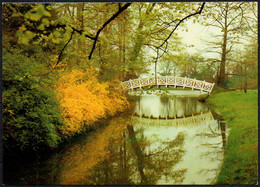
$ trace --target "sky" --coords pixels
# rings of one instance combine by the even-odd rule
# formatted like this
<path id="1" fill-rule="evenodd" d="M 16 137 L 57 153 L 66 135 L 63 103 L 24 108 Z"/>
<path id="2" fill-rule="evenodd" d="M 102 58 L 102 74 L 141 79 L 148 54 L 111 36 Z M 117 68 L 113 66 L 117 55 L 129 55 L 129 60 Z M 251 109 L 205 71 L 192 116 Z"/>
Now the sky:
<path id="1" fill-rule="evenodd" d="M 194 45 L 194 47 L 188 47 L 187 50 L 190 53 L 195 53 L 199 50 L 202 50 L 208 47 L 207 46 L 202 40 L 203 39 L 211 38 L 210 33 L 216 33 L 216 28 L 207 26 L 207 27 L 199 23 L 193 23 L 192 19 L 190 19 L 185 22 L 187 26 L 188 30 L 186 33 L 186 31 L 182 31 L 182 29 L 176 30 L 176 31 L 181 38 L 182 36 L 182 42 L 185 44 L 190 45 Z M 201 55 L 207 57 L 211 57 L 217 55 L 214 53 L 206 53 Z"/>

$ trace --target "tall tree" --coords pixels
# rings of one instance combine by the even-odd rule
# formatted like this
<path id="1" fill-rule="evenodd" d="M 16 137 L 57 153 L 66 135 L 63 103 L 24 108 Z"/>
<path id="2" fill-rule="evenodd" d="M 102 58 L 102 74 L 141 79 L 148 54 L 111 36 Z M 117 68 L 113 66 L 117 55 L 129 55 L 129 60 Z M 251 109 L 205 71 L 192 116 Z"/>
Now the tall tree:
<path id="1" fill-rule="evenodd" d="M 245 23 L 246 23 L 245 15 L 248 14 L 248 7 L 242 2 L 219 2 L 217 3 L 209 3 L 208 7 L 210 11 L 210 17 L 212 21 L 206 25 L 210 26 L 215 27 L 220 34 L 213 34 L 214 38 L 214 41 L 206 41 L 213 47 L 207 52 L 213 52 L 219 54 L 220 58 L 216 59 L 215 58 L 215 62 L 220 62 L 219 69 L 217 75 L 217 84 L 223 87 L 226 79 L 226 70 L 227 62 L 231 60 L 231 54 L 234 50 L 234 46 L 243 43 L 239 39 L 244 33 L 247 28 Z"/>

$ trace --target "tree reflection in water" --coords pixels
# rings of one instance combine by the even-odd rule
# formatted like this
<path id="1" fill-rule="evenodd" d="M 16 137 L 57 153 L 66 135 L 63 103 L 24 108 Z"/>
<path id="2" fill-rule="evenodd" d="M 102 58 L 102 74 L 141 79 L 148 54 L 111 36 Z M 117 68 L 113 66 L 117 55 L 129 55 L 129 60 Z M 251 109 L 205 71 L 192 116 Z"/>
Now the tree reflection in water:
<path id="1" fill-rule="evenodd" d="M 208 128 L 205 128 L 204 133 L 200 133 L 195 135 L 200 137 L 203 139 L 207 140 L 207 142 L 201 143 L 201 146 L 205 147 L 207 151 L 206 151 L 201 154 L 201 158 L 207 159 L 213 161 L 211 162 L 216 162 L 221 163 L 222 159 L 223 161 L 224 154 L 227 138 L 226 134 L 228 133 L 226 127 L 226 123 L 223 122 L 224 118 L 220 118 L 218 121 L 218 125 L 214 124 L 210 124 L 206 126 Z M 219 172 L 220 164 L 218 168 L 212 167 L 204 168 L 199 171 L 201 175 L 206 175 L 216 176 L 207 180 L 208 184 L 213 184 L 217 177 Z M 220 138 L 216 137 L 221 137 L 221 140 Z"/>
<path id="2" fill-rule="evenodd" d="M 156 117 L 160 116 L 164 118 L 168 117 L 169 118 L 173 118 L 174 116 L 179 117 L 181 117 L 193 114 L 197 114 L 203 112 L 209 111 L 208 107 L 199 102 L 193 98 L 171 98 L 164 96 L 159 97 L 157 96 L 139 96 L 141 97 L 137 97 L 135 103 L 136 103 L 136 107 L 134 112 L 139 116 L 151 116 Z"/>
<path id="3" fill-rule="evenodd" d="M 183 150 L 184 136 L 181 132 L 174 140 L 167 142 L 160 142 L 161 145 L 154 150 L 149 149 L 149 146 L 152 142 L 148 138 L 144 136 L 142 128 L 135 130 L 132 124 L 126 122 L 126 128 L 121 132 L 122 137 L 121 141 L 116 144 L 111 142 L 112 143 L 109 147 L 109 156 L 101 162 L 91 169 L 91 175 L 88 179 L 90 179 L 92 184 L 156 184 L 159 179 L 163 176 L 173 180 L 177 183 L 181 182 L 183 179 L 184 169 L 174 171 L 173 169 L 174 165 L 180 161 L 184 152 Z"/>

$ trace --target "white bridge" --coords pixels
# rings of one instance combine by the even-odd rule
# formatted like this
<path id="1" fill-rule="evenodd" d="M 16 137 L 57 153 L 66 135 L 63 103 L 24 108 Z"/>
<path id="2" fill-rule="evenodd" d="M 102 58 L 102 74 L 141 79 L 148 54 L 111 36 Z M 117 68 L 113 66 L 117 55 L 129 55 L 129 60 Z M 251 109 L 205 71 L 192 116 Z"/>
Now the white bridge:
<path id="1" fill-rule="evenodd" d="M 204 81 L 193 79 L 185 77 L 171 77 L 165 76 L 167 77 L 157 77 L 155 80 L 155 77 L 146 78 L 142 78 L 130 80 L 121 83 L 123 89 L 127 90 L 145 87 L 148 86 L 166 86 L 166 87 L 170 86 L 179 87 L 183 87 L 183 89 L 187 87 L 188 88 L 194 89 L 206 92 L 209 94 L 210 94 L 215 84 L 216 83 L 211 83 Z"/>

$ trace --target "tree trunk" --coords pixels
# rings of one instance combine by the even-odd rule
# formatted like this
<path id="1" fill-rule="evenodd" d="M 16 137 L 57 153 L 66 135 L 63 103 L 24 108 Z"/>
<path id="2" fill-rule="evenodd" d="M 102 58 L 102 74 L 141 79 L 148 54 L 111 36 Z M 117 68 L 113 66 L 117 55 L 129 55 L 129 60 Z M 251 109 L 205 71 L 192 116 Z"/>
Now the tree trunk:
<path id="1" fill-rule="evenodd" d="M 155 82 L 158 87 L 157 82 L 157 60 L 155 63 Z"/>
<path id="2" fill-rule="evenodd" d="M 218 85 L 223 86 L 224 86 L 225 76 L 226 59 L 227 49 L 227 34 L 228 30 L 227 21 L 228 5 L 228 3 L 226 3 L 225 11 L 225 15 L 224 30 L 223 36 L 222 51 L 221 57 L 220 72 L 218 79 Z"/>
<path id="3" fill-rule="evenodd" d="M 240 91 L 242 91 L 243 83 L 243 76 L 242 78 L 243 71 L 242 60 L 240 63 Z"/>
<path id="4" fill-rule="evenodd" d="M 119 41 L 119 64 L 121 67 L 122 63 L 122 57 L 123 59 L 122 55 L 123 51 L 122 53 L 123 49 L 123 44 L 122 37 L 123 39 L 122 35 L 124 34 L 123 31 L 122 19 L 121 22 L 118 22 L 118 25 L 120 29 L 119 32 L 118 36 L 119 35 L 118 39 L 119 39 L 118 43 Z"/>
<path id="5" fill-rule="evenodd" d="M 245 83 L 244 92 L 247 93 L 247 67 L 243 68 L 245 69 Z"/>
<path id="6" fill-rule="evenodd" d="M 124 31 L 123 36 L 123 57 L 124 71 L 124 78 L 126 78 L 126 35 Z"/>
<path id="7" fill-rule="evenodd" d="M 143 43 L 145 39 L 146 38 L 142 35 L 138 33 L 142 32 L 144 26 L 146 22 L 146 19 L 143 19 L 139 18 L 141 19 L 140 21 L 136 32 L 137 34 L 134 47 L 133 46 L 133 50 L 130 57 L 130 64 L 131 62 L 129 69 L 133 71 L 134 71 L 133 66 L 134 65 L 141 50 Z M 147 17 L 152 11 L 156 3 L 152 3 L 154 4 L 149 5 L 145 13 Z"/>
<path id="8" fill-rule="evenodd" d="M 77 22 L 79 22 L 80 28 L 82 31 L 84 28 L 83 15 L 84 3 L 77 3 Z M 86 51 L 83 48 L 82 42 L 81 42 L 79 38 L 77 41 L 78 48 L 78 52 L 82 51 Z M 77 65 L 81 64 L 80 63 L 80 58 L 78 58 L 77 61 Z"/>

